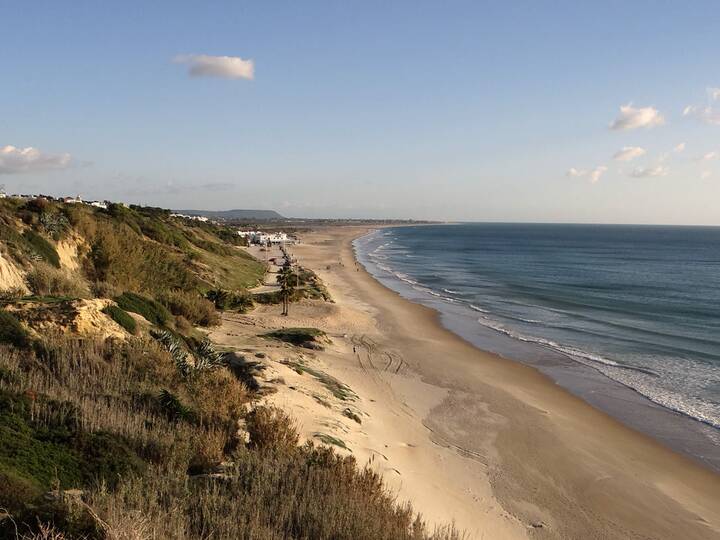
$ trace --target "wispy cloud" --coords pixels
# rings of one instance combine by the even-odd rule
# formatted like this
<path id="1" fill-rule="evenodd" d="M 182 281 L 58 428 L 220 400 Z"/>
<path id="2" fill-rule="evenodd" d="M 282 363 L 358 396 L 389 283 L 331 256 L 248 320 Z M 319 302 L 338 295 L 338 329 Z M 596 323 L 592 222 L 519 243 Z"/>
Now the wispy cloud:
<path id="1" fill-rule="evenodd" d="M 720 88 L 714 87 L 707 87 L 707 105 L 688 105 L 683 110 L 683 116 L 696 118 L 707 124 L 714 125 L 720 125 L 720 111 L 714 107 L 713 102 L 720 101 Z"/>
<path id="2" fill-rule="evenodd" d="M 566 176 L 578 178 L 588 177 L 591 183 L 595 183 L 599 181 L 603 174 L 607 171 L 607 166 L 601 165 L 590 170 L 580 169 L 573 167 L 566 172 Z"/>
<path id="3" fill-rule="evenodd" d="M 681 143 L 680 143 L 673 148 L 673 152 L 678 153 L 683 153 L 686 148 L 686 144 L 687 143 L 683 142 Z"/>
<path id="4" fill-rule="evenodd" d="M 641 128 L 651 128 L 665 123 L 664 118 L 660 112 L 653 107 L 634 108 L 631 103 L 620 107 L 620 113 L 616 119 L 611 123 L 610 128 L 614 130 L 631 130 Z"/>
<path id="5" fill-rule="evenodd" d="M 595 183 L 599 181 L 603 174 L 607 171 L 607 167 L 605 166 L 598 166 L 590 172 L 590 179 L 591 183 Z"/>
<path id="6" fill-rule="evenodd" d="M 574 167 L 571 167 L 566 173 L 566 175 L 572 177 L 582 177 L 587 175 L 587 171 L 582 169 L 578 169 Z"/>
<path id="7" fill-rule="evenodd" d="M 250 80 L 254 79 L 254 60 L 245 60 L 239 57 L 225 56 L 214 56 L 198 54 L 189 54 L 174 56 L 173 62 L 181 64 L 185 64 L 189 66 L 188 74 L 192 77 L 216 77 L 228 79 L 246 79 Z"/>
<path id="8" fill-rule="evenodd" d="M 718 158 L 720 155 L 717 151 L 710 151 L 705 154 L 699 158 L 699 161 L 710 161 Z"/>
<path id="9" fill-rule="evenodd" d="M 700 178 L 704 180 L 709 178 L 712 174 L 711 171 L 706 170 L 701 173 Z"/>
<path id="10" fill-rule="evenodd" d="M 630 176 L 637 178 L 655 177 L 664 176 L 668 174 L 669 170 L 666 166 L 662 165 L 657 166 L 644 168 L 640 167 L 634 169 L 630 174 Z"/>
<path id="11" fill-rule="evenodd" d="M 690 117 L 694 117 L 702 121 L 707 124 L 714 125 L 720 125 L 720 111 L 709 105 L 707 106 L 689 105 L 684 108 L 683 112 L 683 116 Z"/>
<path id="12" fill-rule="evenodd" d="M 629 161 L 645 154 L 646 150 L 640 147 L 625 146 L 620 150 L 614 154 L 613 159 L 620 161 Z"/>
<path id="13" fill-rule="evenodd" d="M 0 174 L 17 174 L 68 168 L 72 163 L 72 159 L 71 155 L 67 153 L 59 154 L 46 154 L 33 147 L 19 148 L 9 145 L 0 148 Z"/>

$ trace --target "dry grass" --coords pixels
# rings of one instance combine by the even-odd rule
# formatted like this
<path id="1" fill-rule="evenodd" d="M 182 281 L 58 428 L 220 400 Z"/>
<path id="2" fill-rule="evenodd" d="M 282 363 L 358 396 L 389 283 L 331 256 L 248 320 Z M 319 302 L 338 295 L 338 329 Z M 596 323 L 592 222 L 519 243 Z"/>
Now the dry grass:
<path id="1" fill-rule="evenodd" d="M 212 302 L 202 297 L 196 292 L 190 292 L 179 290 L 175 290 L 161 294 L 159 298 L 160 302 L 166 306 L 174 316 L 181 316 L 194 325 L 203 326 L 212 326 L 220 324 L 220 318 Z"/>
<path id="2" fill-rule="evenodd" d="M 30 506 L 18 515 L 19 530 L 29 538 L 75 538 L 79 537 L 125 539 L 165 538 L 268 539 L 295 538 L 310 539 L 445 539 L 460 538 L 453 529 L 430 533 L 409 505 L 398 503 L 374 471 L 359 468 L 352 457 L 341 457 L 327 447 L 298 446 L 298 434 L 292 419 L 280 409 L 259 407 L 246 415 L 246 426 L 252 440 L 247 448 L 236 436 L 238 420 L 250 398 L 244 386 L 224 367 L 187 380 L 179 374 L 171 355 L 153 341 L 134 337 L 123 343 L 101 342 L 50 337 L 39 351 L 19 351 L 10 347 L 0 347 L 0 390 L 8 395 L 30 396 L 32 425 L 46 428 L 51 432 L 57 426 L 68 426 L 79 433 L 105 433 L 126 440 L 147 465 L 139 472 L 130 472 L 110 482 L 60 486 L 85 489 L 82 519 L 71 517 L 60 507 L 49 510 Z M 158 397 L 165 388 L 193 413 L 180 419 L 165 415 Z M 212 472 L 220 462 L 226 462 L 220 474 L 187 475 Z M 0 527 L 0 538 L 14 538 L 14 532 Z M 0 473 L 5 466 L 0 452 Z"/>
<path id="3" fill-rule="evenodd" d="M 80 278 L 76 277 L 71 277 L 61 270 L 55 268 L 45 263 L 38 263 L 26 274 L 26 280 L 29 288 L 36 296 L 53 296 L 74 297 L 76 298 L 88 296 L 88 291 L 86 286 Z"/>

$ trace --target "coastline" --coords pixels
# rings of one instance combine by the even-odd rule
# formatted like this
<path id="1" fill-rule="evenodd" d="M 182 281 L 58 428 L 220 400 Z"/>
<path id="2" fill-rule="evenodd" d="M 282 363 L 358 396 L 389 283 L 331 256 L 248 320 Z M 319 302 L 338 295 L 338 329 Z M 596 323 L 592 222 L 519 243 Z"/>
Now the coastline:
<path id="1" fill-rule="evenodd" d="M 290 348 L 267 349 L 273 366 L 268 378 L 283 376 L 286 382 L 267 401 L 284 407 L 297 417 L 304 437 L 311 438 L 321 430 L 342 439 L 361 465 L 366 462 L 383 474 L 386 482 L 400 499 L 409 499 L 430 523 L 454 523 L 472 538 L 714 538 L 720 530 L 720 477 L 648 437 L 629 428 L 565 390 L 536 369 L 480 350 L 441 325 L 437 311 L 409 301 L 380 283 L 355 262 L 352 240 L 369 230 L 365 227 L 320 229 L 303 235 L 303 244 L 292 248 L 300 263 L 316 271 L 331 292 L 336 304 L 306 302 L 293 306 L 289 318 L 279 317 L 275 309 L 262 307 L 242 318 L 228 316 L 214 338 L 229 346 L 245 344 L 266 327 L 313 326 L 324 329 L 333 341 L 323 352 L 304 354 L 306 360 L 349 386 L 358 397 L 353 403 L 362 417 L 361 425 L 337 413 L 346 404 L 329 401 L 320 406 L 313 379 L 285 368 Z"/>
<path id="2" fill-rule="evenodd" d="M 494 354 L 511 361 L 534 367 L 568 391 L 618 420 L 627 426 L 653 438 L 671 449 L 691 458 L 720 475 L 720 429 L 712 424 L 658 402 L 618 379 L 609 376 L 597 367 L 575 357 L 572 353 L 544 345 L 542 340 L 516 339 L 511 332 L 498 331 L 494 325 L 478 324 L 477 313 L 469 312 L 463 303 L 453 298 L 451 303 L 438 291 L 432 292 L 391 268 L 378 263 L 366 249 L 374 249 L 370 238 L 383 229 L 376 229 L 353 240 L 356 257 L 374 279 L 409 301 L 428 307 L 438 314 L 437 322 L 480 350 Z M 472 310 L 482 311 L 471 305 Z"/>

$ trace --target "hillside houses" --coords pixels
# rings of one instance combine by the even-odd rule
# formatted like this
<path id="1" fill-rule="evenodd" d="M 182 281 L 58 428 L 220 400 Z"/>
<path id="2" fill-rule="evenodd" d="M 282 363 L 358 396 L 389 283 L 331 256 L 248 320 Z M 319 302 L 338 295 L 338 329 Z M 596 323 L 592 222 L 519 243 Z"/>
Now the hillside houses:
<path id="1" fill-rule="evenodd" d="M 246 231 L 238 230 L 237 234 L 243 238 L 247 239 L 249 244 L 266 245 L 270 244 L 274 245 L 285 244 L 292 244 L 297 243 L 297 239 L 283 232 L 277 232 L 273 233 L 258 231 Z"/>

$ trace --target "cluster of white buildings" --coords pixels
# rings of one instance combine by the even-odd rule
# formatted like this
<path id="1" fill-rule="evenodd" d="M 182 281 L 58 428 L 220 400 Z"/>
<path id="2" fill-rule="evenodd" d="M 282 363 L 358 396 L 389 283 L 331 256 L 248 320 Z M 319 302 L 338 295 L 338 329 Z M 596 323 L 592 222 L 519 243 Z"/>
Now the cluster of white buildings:
<path id="1" fill-rule="evenodd" d="M 297 239 L 283 232 L 270 233 L 259 231 L 246 231 L 238 230 L 237 233 L 240 237 L 246 238 L 249 244 L 267 245 L 270 244 L 293 244 L 297 242 Z"/>
<path id="2" fill-rule="evenodd" d="M 75 197 L 65 197 L 60 199 L 60 201 L 66 204 L 87 204 L 87 205 L 103 209 L 107 209 L 110 202 L 108 201 L 83 201 L 79 195 Z"/>
<path id="3" fill-rule="evenodd" d="M 176 213 L 172 213 L 171 212 L 170 217 L 181 218 L 193 220 L 201 222 L 208 222 L 210 219 L 204 216 L 193 216 L 182 214 Z"/>
<path id="4" fill-rule="evenodd" d="M 51 196 L 40 194 L 17 194 L 7 195 L 4 189 L 0 189 L 0 199 L 5 198 L 13 198 L 25 200 L 40 199 L 61 202 L 67 204 L 84 204 L 103 209 L 107 209 L 111 201 L 99 201 L 95 200 L 89 201 L 82 200 L 80 196 L 72 197 L 64 197 L 56 198 Z"/>

